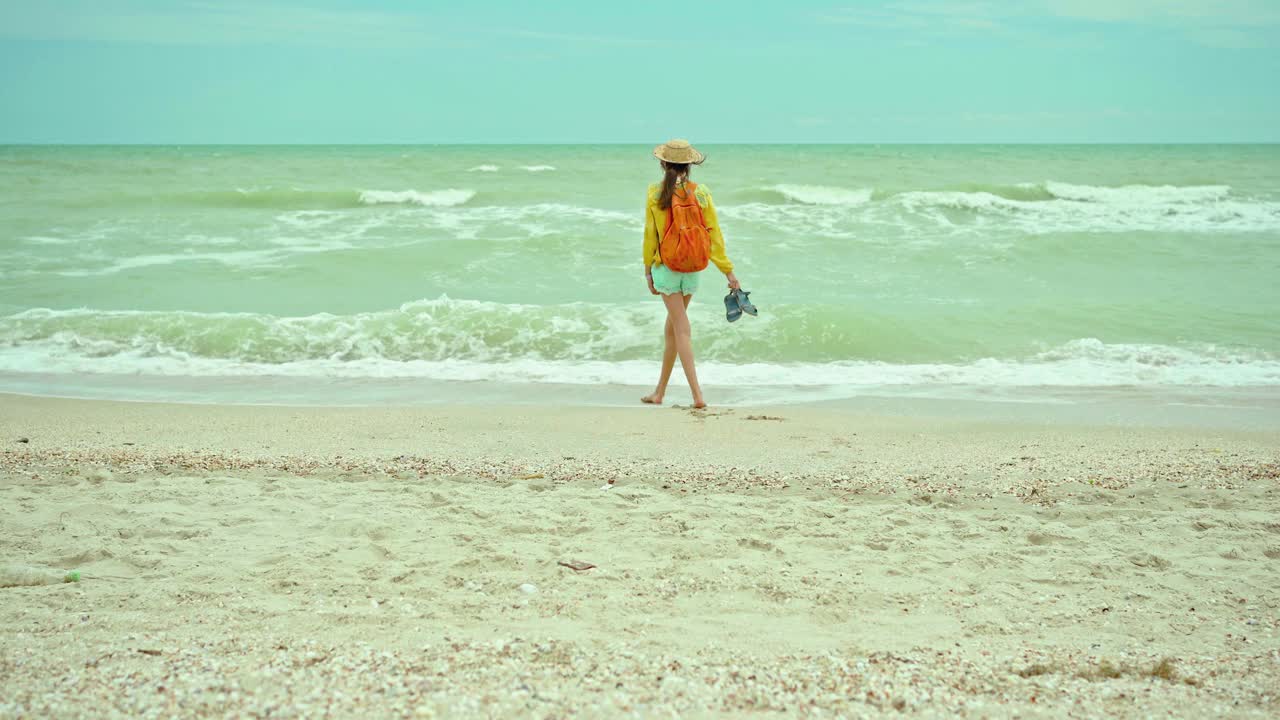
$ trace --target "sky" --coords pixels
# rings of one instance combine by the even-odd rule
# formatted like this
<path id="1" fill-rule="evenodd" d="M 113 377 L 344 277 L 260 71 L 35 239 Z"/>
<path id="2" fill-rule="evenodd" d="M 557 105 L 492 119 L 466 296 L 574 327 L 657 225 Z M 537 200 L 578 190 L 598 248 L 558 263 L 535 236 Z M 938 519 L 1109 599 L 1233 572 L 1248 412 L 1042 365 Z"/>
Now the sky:
<path id="1" fill-rule="evenodd" d="M 704 143 L 1280 142 L 1280 0 L 899 0 L 843 3 L 758 0 L 615 1 L 339 0 L 0 0 L 0 143 L 650 143 L 678 135 Z"/>

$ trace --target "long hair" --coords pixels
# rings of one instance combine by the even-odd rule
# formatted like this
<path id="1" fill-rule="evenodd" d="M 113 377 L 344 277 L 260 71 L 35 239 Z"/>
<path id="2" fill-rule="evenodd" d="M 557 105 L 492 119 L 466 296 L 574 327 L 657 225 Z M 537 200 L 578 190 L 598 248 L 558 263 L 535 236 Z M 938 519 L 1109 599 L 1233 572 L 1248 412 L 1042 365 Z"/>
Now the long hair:
<path id="1" fill-rule="evenodd" d="M 661 161 L 661 165 L 664 171 L 664 175 L 661 192 L 659 198 L 659 207 L 664 210 L 669 210 L 676 185 L 682 178 L 688 180 L 692 165 L 687 163 L 672 163 L 665 161 Z"/>

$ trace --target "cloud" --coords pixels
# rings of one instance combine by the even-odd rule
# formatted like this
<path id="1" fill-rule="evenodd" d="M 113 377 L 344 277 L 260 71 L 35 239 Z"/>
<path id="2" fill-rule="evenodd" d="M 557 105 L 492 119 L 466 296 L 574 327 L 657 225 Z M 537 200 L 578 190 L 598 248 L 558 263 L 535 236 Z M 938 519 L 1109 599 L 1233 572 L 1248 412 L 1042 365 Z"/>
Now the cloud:
<path id="1" fill-rule="evenodd" d="M 439 43 L 426 16 L 378 11 L 333 9 L 271 3 L 187 1 L 158 3 L 135 0 L 108 4 L 83 0 L 63 0 L 59 2 L 22 2 L 0 1 L 0 36 L 171 45 L 202 45 L 279 44 L 342 47 L 409 47 Z"/>
<path id="2" fill-rule="evenodd" d="M 1200 44 L 1221 47 L 1276 47 L 1280 40 L 1280 0 L 1049 0 L 948 2 L 944 0 L 890 0 L 885 2 L 859 4 L 822 13 L 816 19 L 825 24 L 862 26 L 873 29 L 905 31 L 928 36 L 949 35 L 1015 34 L 1035 38 L 1043 36 L 1043 28 L 1035 29 L 1034 24 L 1048 20 L 1066 20 L 1096 25 L 1144 26 L 1178 33 Z"/>
<path id="3" fill-rule="evenodd" d="M 1280 24 L 1280 4 L 1272 0 L 1042 0 L 1041 5 L 1054 15 L 1103 22 L 1173 22 L 1178 23 L 1201 22 L 1242 27 Z"/>
<path id="4" fill-rule="evenodd" d="M 920 31 L 936 33 L 950 31 L 989 31 L 1005 29 L 1004 20 L 1001 13 L 988 2 L 951 2 L 899 0 L 879 3 L 877 7 L 864 5 L 836 9 L 819 15 L 818 20 L 827 24 L 842 24 L 863 26 L 880 29 Z"/>
<path id="5" fill-rule="evenodd" d="M 1149 26 L 1174 30 L 1203 45 L 1222 47 L 1276 47 L 1280 40 L 1280 3 L 1275 0 L 1043 0 L 1048 11 L 1059 17 L 1101 23 Z"/>

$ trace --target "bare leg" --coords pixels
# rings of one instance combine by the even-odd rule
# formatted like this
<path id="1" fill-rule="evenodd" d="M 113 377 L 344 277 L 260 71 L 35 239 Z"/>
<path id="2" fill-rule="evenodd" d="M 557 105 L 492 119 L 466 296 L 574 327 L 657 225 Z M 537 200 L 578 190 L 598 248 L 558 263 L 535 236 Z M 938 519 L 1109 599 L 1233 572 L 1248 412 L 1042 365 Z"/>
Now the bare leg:
<path id="1" fill-rule="evenodd" d="M 642 402 L 653 404 L 662 404 L 677 354 L 677 349 L 671 316 L 669 312 L 665 325 L 664 340 L 664 350 L 660 378 L 654 392 L 642 398 Z M 684 307 L 687 308 L 692 296 L 687 294 L 683 298 Z"/>
<path id="2" fill-rule="evenodd" d="M 696 374 L 691 341 L 691 329 L 686 310 L 690 297 L 673 294 L 663 296 L 664 303 L 666 304 L 675 339 L 676 352 L 679 357 L 693 397 L 693 406 L 698 409 L 706 406 Z"/>

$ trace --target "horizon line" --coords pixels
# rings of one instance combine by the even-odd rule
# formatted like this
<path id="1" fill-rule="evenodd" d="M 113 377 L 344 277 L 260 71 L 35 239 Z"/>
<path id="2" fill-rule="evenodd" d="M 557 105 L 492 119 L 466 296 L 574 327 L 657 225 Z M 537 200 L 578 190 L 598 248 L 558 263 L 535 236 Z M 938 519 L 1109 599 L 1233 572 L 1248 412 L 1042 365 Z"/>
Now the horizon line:
<path id="1" fill-rule="evenodd" d="M 422 141 L 400 142 L 54 142 L 18 142 L 0 141 L 0 147 L 289 147 L 442 147 L 521 146 L 649 146 L 651 141 L 604 141 L 600 142 L 556 141 L 452 141 L 440 142 Z M 1020 146 L 1113 146 L 1117 145 L 1162 146 L 1241 145 L 1280 145 L 1280 139 L 1266 140 L 1126 141 L 800 141 L 778 142 L 768 141 L 698 142 L 702 146 L 881 146 L 984 146 L 997 145 Z"/>

